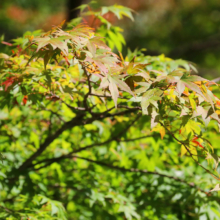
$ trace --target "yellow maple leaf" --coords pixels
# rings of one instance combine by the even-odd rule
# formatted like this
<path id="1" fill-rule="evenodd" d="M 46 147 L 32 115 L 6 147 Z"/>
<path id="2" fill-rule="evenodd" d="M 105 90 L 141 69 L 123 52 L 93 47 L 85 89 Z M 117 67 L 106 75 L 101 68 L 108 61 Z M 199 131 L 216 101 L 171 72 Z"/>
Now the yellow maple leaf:
<path id="1" fill-rule="evenodd" d="M 187 152 L 187 150 L 184 145 L 181 145 L 181 157 L 185 155 Z"/>
<path id="2" fill-rule="evenodd" d="M 163 139 L 165 135 L 166 131 L 164 127 L 159 124 L 156 125 L 158 126 L 156 126 L 150 131 L 154 132 L 152 131 L 159 132 L 161 136 L 161 139 Z"/>

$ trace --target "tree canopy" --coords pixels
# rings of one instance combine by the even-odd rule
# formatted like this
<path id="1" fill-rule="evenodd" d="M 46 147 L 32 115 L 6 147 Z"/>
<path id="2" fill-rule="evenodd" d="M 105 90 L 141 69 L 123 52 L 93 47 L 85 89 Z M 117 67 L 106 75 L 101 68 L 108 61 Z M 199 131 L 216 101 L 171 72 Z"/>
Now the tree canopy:
<path id="1" fill-rule="evenodd" d="M 21 37 L 8 44 L 12 50 L 11 54 L 0 54 L 0 119 L 1 169 L 0 173 L 1 219 L 138 219 L 200 219 L 219 219 L 219 200 L 214 192 L 219 190 L 217 169 L 219 161 L 217 153 L 220 118 L 220 101 L 218 97 L 218 85 L 197 75 L 196 70 L 192 63 L 181 60 L 173 60 L 164 56 L 145 56 L 142 50 L 129 51 L 124 58 L 120 51 L 125 43 L 120 28 L 113 25 L 104 16 L 110 12 L 114 14 L 120 19 L 125 16 L 133 20 L 131 9 L 118 5 L 103 7 L 98 11 L 93 11 L 89 5 L 80 5 L 83 18 L 74 19 L 63 29 L 61 24 L 44 33 L 40 31 L 27 32 Z M 96 29 L 80 22 L 92 17 L 92 23 L 97 22 Z M 113 52 L 114 47 L 119 53 Z"/>

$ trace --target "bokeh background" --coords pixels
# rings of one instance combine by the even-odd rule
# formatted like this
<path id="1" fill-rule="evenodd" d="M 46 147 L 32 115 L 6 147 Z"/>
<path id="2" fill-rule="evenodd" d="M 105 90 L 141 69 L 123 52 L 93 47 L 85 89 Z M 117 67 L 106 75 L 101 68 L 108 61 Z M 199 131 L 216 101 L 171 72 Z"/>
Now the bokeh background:
<path id="1" fill-rule="evenodd" d="M 220 74 L 220 1 L 216 0 L 130 0 L 98 0 L 96 7 L 107 5 L 120 4 L 131 8 L 135 11 L 134 16 L 136 21 L 132 22 L 128 19 L 124 19 L 119 21 L 115 18 L 110 18 L 124 29 L 124 35 L 127 42 L 127 46 L 132 50 L 136 48 L 147 48 L 146 54 L 151 55 L 158 55 L 163 53 L 167 56 L 173 58 L 182 58 L 193 62 L 196 64 L 200 74 L 210 79 L 218 78 Z M 33 31 L 37 29 L 49 30 L 52 25 L 60 24 L 65 19 L 68 21 L 76 17 L 79 12 L 71 9 L 89 1 L 77 0 L 0 0 L 0 36 L 4 35 L 4 41 L 8 42 L 12 39 L 20 36 L 26 31 Z M 5 44 L 0 44 L 0 52 L 7 50 Z"/>

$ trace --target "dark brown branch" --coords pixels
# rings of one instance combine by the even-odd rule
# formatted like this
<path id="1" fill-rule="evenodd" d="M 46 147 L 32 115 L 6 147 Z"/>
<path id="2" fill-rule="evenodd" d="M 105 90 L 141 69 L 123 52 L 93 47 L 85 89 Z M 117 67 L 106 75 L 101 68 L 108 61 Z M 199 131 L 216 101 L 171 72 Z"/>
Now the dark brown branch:
<path id="1" fill-rule="evenodd" d="M 93 96 L 105 98 L 113 98 L 110 96 L 104 95 L 100 95 L 92 93 L 91 92 L 90 96 Z"/>
<path id="2" fill-rule="evenodd" d="M 137 111 L 139 109 L 133 108 L 128 110 L 120 112 L 119 112 L 112 114 L 108 114 L 107 117 L 111 117 L 112 115 L 112 117 L 116 116 L 123 115 Z M 105 117 L 106 117 L 106 116 L 105 115 Z"/>
<path id="3" fill-rule="evenodd" d="M 189 183 L 186 181 L 177 177 L 163 174 L 159 173 L 155 171 L 155 172 L 145 170 L 141 170 L 134 168 L 127 169 L 127 168 L 120 167 L 109 164 L 107 164 L 103 162 L 97 161 L 82 157 L 76 156 L 74 154 L 74 157 L 80 159 L 85 160 L 89 162 L 97 164 L 101 166 L 104 166 L 109 168 L 118 170 L 126 172 L 141 173 L 151 175 L 157 175 L 161 177 L 172 179 L 176 181 L 187 185 L 193 188 L 196 188 L 197 190 L 202 192 L 206 194 L 207 195 L 209 195 L 210 194 L 196 186 L 194 183 Z"/>
<path id="4" fill-rule="evenodd" d="M 113 137 L 108 140 L 104 142 L 90 145 L 83 147 L 73 151 L 73 152 L 70 153 L 70 155 L 86 150 L 95 146 L 101 146 L 109 143 L 115 140 L 117 141 L 118 139 L 118 137 L 122 136 L 130 127 L 134 125 L 134 124 L 141 116 L 142 115 L 138 115 L 129 125 L 127 125 L 125 129 L 120 132 L 114 137 Z"/>
<path id="5" fill-rule="evenodd" d="M 15 211 L 9 210 L 9 209 L 5 207 L 0 205 L 0 208 L 5 210 L 5 211 L 9 213 L 13 213 Z"/>
<path id="6" fill-rule="evenodd" d="M 43 108 L 42 110 L 50 112 L 52 114 L 57 116 L 61 121 L 65 123 L 66 122 L 62 119 L 61 115 L 58 114 L 58 113 L 46 108 Z"/>
<path id="7" fill-rule="evenodd" d="M 139 110 L 143 109 L 139 106 L 133 107 L 131 107 L 123 105 L 119 105 L 116 107 L 121 108 L 130 109 L 135 110 L 135 109 Z"/>
<path id="8" fill-rule="evenodd" d="M 91 92 L 90 96 L 94 96 L 102 98 L 111 98 L 112 100 L 112 96 L 104 95 L 100 95 L 92 93 Z M 118 99 L 124 99 L 128 100 L 130 98 L 120 97 L 119 95 Z"/>
<path id="9" fill-rule="evenodd" d="M 147 138 L 154 137 L 154 135 L 148 135 L 144 136 L 135 138 L 122 140 L 117 140 L 120 142 L 130 142 L 143 139 Z"/>
<path id="10" fill-rule="evenodd" d="M 97 143 L 85 146 L 86 147 L 77 148 L 79 149 L 74 150 L 71 152 L 69 154 L 58 157 L 57 158 L 47 159 L 40 161 L 32 165 L 31 163 L 29 167 L 31 167 L 42 163 L 46 163 L 46 164 L 34 170 L 39 170 L 46 167 L 55 162 L 57 162 L 63 159 L 70 158 L 71 158 L 73 154 L 78 153 L 85 150 L 98 146 L 106 145 L 107 144 L 113 141 L 118 141 L 120 136 L 121 136 L 137 121 L 141 116 L 142 115 L 138 115 L 135 119 L 120 132 L 115 136 L 103 142 L 99 143 Z"/>
<path id="11" fill-rule="evenodd" d="M 86 111 L 86 109 L 82 107 L 74 107 L 70 105 L 63 101 L 62 101 L 70 110 L 74 112 L 81 111 Z"/>
<path id="12" fill-rule="evenodd" d="M 124 108 L 132 111 L 135 110 L 133 111 L 137 110 L 141 110 L 141 107 L 131 107 L 120 105 L 116 106 L 119 108 Z M 111 108 L 106 110 L 105 112 L 101 113 L 102 114 L 105 114 L 109 112 L 114 109 L 115 109 L 115 106 L 111 107 Z M 99 115 L 101 114 L 100 113 L 91 112 L 92 115 Z M 117 114 L 120 114 L 121 116 L 121 112 L 117 112 L 119 113 L 115 113 L 110 116 L 117 116 Z"/>
<path id="13" fill-rule="evenodd" d="M 18 169 L 20 171 L 24 170 L 26 168 L 31 164 L 32 164 L 33 160 L 34 160 L 43 153 L 43 152 L 47 147 L 48 146 L 58 137 L 66 130 L 72 128 L 76 126 L 81 125 L 83 124 L 82 119 L 84 115 L 81 114 L 76 117 L 62 125 L 63 126 L 54 133 L 54 134 L 47 137 L 43 144 L 40 145 L 39 149 L 28 158 Z"/>
<path id="14" fill-rule="evenodd" d="M 54 133 L 54 134 L 47 137 L 43 144 L 40 145 L 39 149 L 28 158 L 18 169 L 18 171 L 20 171 L 24 170 L 29 167 L 32 166 L 32 162 L 39 156 L 40 156 L 47 147 L 59 136 L 66 130 L 67 130 L 76 126 L 83 125 L 91 123 L 96 120 L 101 120 L 108 117 L 112 117 L 116 116 L 123 115 L 137 111 L 137 109 L 128 109 L 128 110 L 112 114 L 108 113 L 103 113 L 96 115 L 91 118 L 90 118 L 83 120 L 84 115 L 85 116 L 83 113 L 79 113 L 76 117 L 62 125 L 63 126 Z"/>
<path id="15" fill-rule="evenodd" d="M 84 96 L 84 100 L 83 100 L 85 108 L 88 110 L 89 110 L 88 103 L 87 105 L 87 100 L 89 96 L 91 93 L 92 89 L 90 81 L 91 74 L 88 74 L 85 68 L 83 68 L 85 73 L 86 73 L 89 90 L 88 93 Z"/>

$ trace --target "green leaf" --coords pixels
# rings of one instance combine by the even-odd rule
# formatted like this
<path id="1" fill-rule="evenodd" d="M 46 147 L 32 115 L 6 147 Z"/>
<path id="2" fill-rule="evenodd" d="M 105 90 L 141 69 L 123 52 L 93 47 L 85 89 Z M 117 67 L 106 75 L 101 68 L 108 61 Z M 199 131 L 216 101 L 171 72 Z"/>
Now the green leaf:
<path id="1" fill-rule="evenodd" d="M 208 192 L 219 191 L 220 191 L 220 184 L 217 184 L 213 189 Z"/>
<path id="2" fill-rule="evenodd" d="M 195 102 L 193 97 L 190 95 L 189 98 L 189 100 L 193 110 L 195 110 L 197 106 L 196 107 L 196 102 Z"/>
<path id="3" fill-rule="evenodd" d="M 157 109 L 158 107 L 157 101 L 158 101 L 162 99 L 161 96 L 163 92 L 162 91 L 155 88 L 149 90 L 143 95 L 141 103 L 142 109 L 143 114 L 148 114 L 148 108 L 150 104 L 153 104 Z"/>
<path id="4" fill-rule="evenodd" d="M 177 86 L 177 90 L 180 95 L 184 92 L 185 88 L 185 84 L 181 81 L 178 81 Z"/>
<path id="5" fill-rule="evenodd" d="M 120 80 L 121 77 L 116 76 L 112 77 L 112 78 L 120 89 L 127 92 L 132 95 L 134 95 L 130 88 L 124 81 Z"/>
<path id="6" fill-rule="evenodd" d="M 114 102 L 116 109 L 117 107 L 117 100 L 119 96 L 119 92 L 116 84 L 114 80 L 110 77 L 109 78 L 109 89 Z"/>

